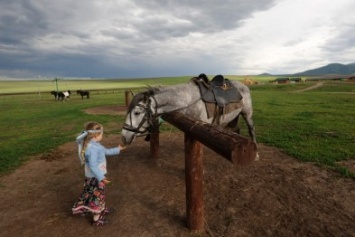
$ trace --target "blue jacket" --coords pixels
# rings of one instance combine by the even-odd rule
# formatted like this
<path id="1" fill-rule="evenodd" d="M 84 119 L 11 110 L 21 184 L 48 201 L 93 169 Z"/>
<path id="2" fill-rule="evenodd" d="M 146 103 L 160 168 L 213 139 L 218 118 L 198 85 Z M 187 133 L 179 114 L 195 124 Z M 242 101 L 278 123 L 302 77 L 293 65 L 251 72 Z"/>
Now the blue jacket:
<path id="1" fill-rule="evenodd" d="M 105 174 L 107 173 L 106 163 L 107 164 L 106 160 L 106 156 L 117 155 L 120 153 L 120 149 L 118 147 L 112 148 L 106 148 L 98 142 L 91 140 L 88 144 L 85 151 L 85 159 L 86 157 L 85 166 L 85 176 L 89 178 L 95 177 L 99 180 L 97 181 L 101 181 L 105 178 Z"/>

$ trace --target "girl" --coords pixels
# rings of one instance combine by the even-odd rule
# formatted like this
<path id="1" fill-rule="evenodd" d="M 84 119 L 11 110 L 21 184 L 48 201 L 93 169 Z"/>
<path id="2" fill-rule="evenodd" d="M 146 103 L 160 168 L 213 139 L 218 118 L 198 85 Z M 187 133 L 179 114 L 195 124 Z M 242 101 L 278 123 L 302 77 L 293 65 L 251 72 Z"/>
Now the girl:
<path id="1" fill-rule="evenodd" d="M 77 142 L 79 145 L 79 156 L 85 165 L 85 179 L 83 191 L 74 204 L 72 210 L 73 214 L 80 214 L 84 215 L 91 212 L 93 216 L 93 226 L 102 226 L 108 222 L 105 218 L 105 214 L 113 213 L 113 209 L 105 207 L 105 185 L 111 182 L 105 178 L 107 172 L 106 165 L 106 156 L 117 155 L 125 148 L 120 145 L 114 148 L 106 148 L 98 142 L 102 141 L 103 134 L 103 126 L 96 122 L 90 122 L 85 126 L 85 130 L 77 138 Z"/>

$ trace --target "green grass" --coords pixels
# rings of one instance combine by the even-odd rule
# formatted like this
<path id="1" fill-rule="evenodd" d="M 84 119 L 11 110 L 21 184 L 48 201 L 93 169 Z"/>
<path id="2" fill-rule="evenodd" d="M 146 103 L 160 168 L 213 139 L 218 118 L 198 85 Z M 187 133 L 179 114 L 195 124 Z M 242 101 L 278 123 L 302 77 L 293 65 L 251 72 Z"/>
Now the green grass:
<path id="1" fill-rule="evenodd" d="M 48 92 L 53 90 L 57 90 L 57 84 L 58 86 L 58 90 L 62 91 L 69 90 L 75 91 L 80 89 L 85 90 L 97 90 L 118 89 L 123 90 L 129 88 L 138 88 L 145 87 L 148 85 L 152 86 L 165 85 L 171 85 L 188 82 L 193 76 L 181 76 L 179 77 L 169 77 L 126 79 L 89 79 L 59 79 L 56 83 L 52 78 L 37 80 L 39 79 L 26 80 L 22 79 L 14 80 L 0 80 L 0 94 L 19 93 L 36 93 L 40 94 L 44 92 Z M 250 79 L 263 83 L 275 79 L 275 77 L 255 76 Z M 251 77 L 228 75 L 227 78 L 234 80 L 239 80 L 241 81 L 245 78 L 249 78 Z M 209 78 L 213 78 L 213 76 L 209 74 Z"/>
<path id="2" fill-rule="evenodd" d="M 280 148 L 285 152 L 304 162 L 314 162 L 319 165 L 328 167 L 337 171 L 343 176 L 355 178 L 354 174 L 336 162 L 355 159 L 355 130 L 353 123 L 355 116 L 355 98 L 354 94 L 355 84 L 347 83 L 326 83 L 321 87 L 315 90 L 302 92 L 295 92 L 313 85 L 312 83 L 302 83 L 300 84 L 276 85 L 267 84 L 251 86 L 254 110 L 254 120 L 258 142 Z M 169 84 L 183 83 L 191 77 L 178 77 L 171 80 L 167 78 L 139 80 L 117 82 L 110 80 L 91 81 L 86 89 L 102 87 L 110 88 L 106 91 L 94 92 L 90 100 L 83 100 L 77 95 L 72 95 L 72 99 L 67 102 L 58 102 L 48 93 L 22 95 L 0 96 L 0 105 L 1 111 L 0 120 L 3 130 L 0 134 L 0 173 L 5 173 L 18 167 L 32 155 L 45 153 L 68 141 L 73 141 L 87 121 L 95 120 L 103 123 L 106 132 L 117 134 L 121 129 L 124 116 L 104 115 L 90 115 L 83 112 L 85 108 L 107 105 L 124 104 L 124 93 L 113 93 L 112 88 L 119 88 L 118 84 L 135 88 L 148 85 Z M 241 122 L 243 135 L 247 136 L 247 130 L 243 121 Z M 27 91 L 36 90 L 31 84 L 27 84 Z M 170 129 L 170 126 L 165 125 L 162 130 Z M 9 89 L 1 87 L 0 93 Z M 74 85 L 75 81 L 69 81 L 70 85 Z"/>
<path id="3" fill-rule="evenodd" d="M 19 93 L 36 93 L 40 94 L 44 92 L 48 92 L 53 90 L 57 91 L 57 84 L 59 91 L 71 90 L 73 92 L 80 89 L 85 90 L 101 90 L 116 89 L 123 90 L 129 88 L 140 88 L 145 87 L 148 85 L 154 86 L 163 85 L 170 85 L 187 82 L 191 78 L 189 75 L 184 77 L 170 77 L 156 78 L 134 79 L 127 80 L 127 79 L 106 80 L 102 79 L 102 80 L 97 79 L 93 80 L 84 80 L 66 79 L 58 80 L 57 83 L 52 79 L 44 80 L 11 80 L 13 81 L 0 80 L 0 94 Z"/>
<path id="4" fill-rule="evenodd" d="M 254 122 L 256 126 L 257 137 L 259 142 L 281 148 L 287 153 L 303 161 L 315 162 L 320 165 L 324 165 L 336 168 L 338 166 L 336 162 L 344 160 L 355 159 L 355 128 L 352 123 L 355 117 L 355 95 L 346 92 L 354 90 L 355 84 L 342 84 L 326 83 L 322 90 L 307 91 L 300 93 L 294 92 L 305 86 L 301 84 L 297 85 L 267 86 L 255 86 L 251 87 L 254 106 Z M 345 175 L 355 177 L 354 174 L 349 175 L 349 172 L 343 172 Z M 333 93 L 334 90 L 339 93 Z M 327 91 L 330 93 L 323 93 Z"/>
<path id="5" fill-rule="evenodd" d="M 0 136 L 0 174 L 17 167 L 30 156 L 36 154 L 46 152 L 68 141 L 75 139 L 75 136 L 83 129 L 83 125 L 88 121 L 97 120 L 106 125 L 110 125 L 108 132 L 118 132 L 120 129 L 119 124 L 124 118 L 110 115 L 90 115 L 83 112 L 83 109 L 96 106 L 115 104 L 124 104 L 123 97 L 123 94 L 108 94 L 96 95 L 92 100 L 82 100 L 78 97 L 74 98 L 67 102 L 56 102 L 51 95 L 42 96 L 32 95 L 0 96 L 0 106 L 2 110 L 0 121 L 3 130 Z"/>

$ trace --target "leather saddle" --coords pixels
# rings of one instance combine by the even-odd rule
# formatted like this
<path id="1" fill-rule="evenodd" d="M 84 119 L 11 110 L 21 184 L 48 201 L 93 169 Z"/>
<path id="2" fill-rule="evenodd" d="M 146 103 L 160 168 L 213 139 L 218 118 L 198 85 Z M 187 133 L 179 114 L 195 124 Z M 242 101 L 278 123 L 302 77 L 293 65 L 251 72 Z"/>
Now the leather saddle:
<path id="1" fill-rule="evenodd" d="M 200 74 L 199 76 L 192 79 L 198 87 L 200 91 L 202 100 L 209 103 L 216 103 L 220 107 L 224 108 L 227 105 L 234 102 L 239 102 L 243 98 L 238 89 L 234 87 L 230 80 L 225 78 L 221 75 L 215 76 L 210 82 L 205 74 Z"/>

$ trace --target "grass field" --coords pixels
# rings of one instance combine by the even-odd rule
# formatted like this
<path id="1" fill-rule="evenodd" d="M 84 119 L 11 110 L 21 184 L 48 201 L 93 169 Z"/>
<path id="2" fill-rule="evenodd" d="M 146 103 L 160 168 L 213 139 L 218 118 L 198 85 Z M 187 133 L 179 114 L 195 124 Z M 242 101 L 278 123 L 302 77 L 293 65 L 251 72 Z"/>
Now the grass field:
<path id="1" fill-rule="evenodd" d="M 68 90 L 75 91 L 80 89 L 85 90 L 97 90 L 118 89 L 122 90 L 127 89 L 144 87 L 148 85 L 154 86 L 161 85 L 172 85 L 186 82 L 193 76 L 183 76 L 179 77 L 168 77 L 156 78 L 134 79 L 105 79 L 60 79 L 56 82 L 54 79 L 28 80 L 21 79 L 15 80 L 0 80 L 0 94 L 23 93 L 39 93 L 48 92 L 53 90 L 57 91 L 57 85 L 59 91 L 64 91 Z M 257 76 L 252 79 L 258 82 L 267 82 L 275 78 L 273 77 Z M 228 75 L 228 78 L 241 81 L 245 78 L 251 78 L 249 77 Z"/>
<path id="2" fill-rule="evenodd" d="M 326 83 L 321 87 L 314 90 L 301 92 L 296 91 L 309 87 L 311 83 L 280 85 L 272 85 L 268 84 L 250 86 L 254 107 L 254 120 L 258 142 L 281 148 L 285 152 L 302 161 L 311 162 L 337 170 L 343 176 L 355 178 L 354 174 L 344 167 L 340 166 L 337 161 L 355 160 L 355 130 L 353 123 L 355 116 L 355 83 L 340 82 L 338 83 Z M 178 77 L 176 78 L 164 78 L 126 81 L 106 80 L 96 80 L 84 81 L 74 80 L 58 82 L 59 87 L 65 89 L 67 84 L 70 90 L 83 89 L 100 89 L 104 91 L 93 93 L 92 98 L 88 100 L 83 100 L 77 95 L 72 95 L 72 99 L 67 102 L 60 102 L 54 101 L 54 97 L 46 92 L 54 89 L 53 83 L 45 81 L 31 81 L 27 83 L 0 81 L 0 93 L 34 92 L 33 94 L 13 95 L 0 96 L 0 105 L 1 111 L 0 120 L 3 130 L 0 134 L 0 173 L 5 173 L 14 169 L 20 165 L 32 155 L 45 153 L 68 141 L 73 141 L 85 122 L 92 120 L 99 121 L 109 128 L 106 132 L 117 134 L 121 128 L 123 116 L 105 115 L 90 115 L 83 112 L 85 108 L 107 105 L 124 104 L 124 93 L 113 93 L 112 89 L 136 88 L 148 85 L 165 85 L 186 82 L 191 77 Z M 243 136 L 247 134 L 244 122 L 241 122 Z"/>

